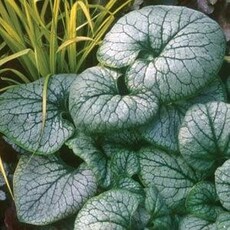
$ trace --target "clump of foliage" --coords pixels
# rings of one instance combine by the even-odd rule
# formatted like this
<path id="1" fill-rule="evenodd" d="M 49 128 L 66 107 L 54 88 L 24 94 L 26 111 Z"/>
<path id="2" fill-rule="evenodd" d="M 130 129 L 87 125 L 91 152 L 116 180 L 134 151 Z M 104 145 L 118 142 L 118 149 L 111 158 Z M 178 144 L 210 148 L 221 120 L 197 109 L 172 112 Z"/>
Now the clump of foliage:
<path id="1" fill-rule="evenodd" d="M 98 1 L 91 2 L 87 0 L 71 1 L 56 0 L 38 1 L 24 0 L 14 1 L 4 0 L 0 2 L 0 53 L 8 53 L 0 57 L 0 66 L 2 66 L 0 73 L 3 80 L 10 84 L 9 86 L 0 88 L 0 92 L 16 84 L 34 81 L 40 78 L 49 76 L 50 74 L 78 72 L 87 67 L 95 65 L 95 60 L 91 57 L 95 54 L 95 49 L 100 43 L 102 38 L 113 22 L 117 14 L 131 3 L 131 0 L 124 0 L 118 7 L 116 1 L 110 0 L 103 4 Z"/>
<path id="2" fill-rule="evenodd" d="M 14 188 L 15 202 L 19 219 L 24 222 L 36 225 L 46 225 L 76 214 L 76 218 L 72 229 L 173 229 L 221 229 L 230 227 L 230 188 L 229 166 L 230 162 L 230 106 L 227 102 L 225 88 L 218 76 L 218 72 L 222 64 L 225 52 L 225 37 L 218 24 L 202 13 L 182 7 L 162 6 L 149 6 L 129 13 L 119 19 L 106 36 L 97 53 L 97 59 L 101 64 L 87 69 L 80 74 L 60 74 L 52 76 L 48 81 L 46 118 L 44 123 L 42 104 L 42 92 L 45 80 L 41 79 L 32 83 L 12 88 L 0 96 L 0 131 L 23 150 L 14 177 Z M 67 145 L 74 154 L 78 162 L 77 167 L 69 165 L 63 160 L 60 150 L 63 145 Z"/>

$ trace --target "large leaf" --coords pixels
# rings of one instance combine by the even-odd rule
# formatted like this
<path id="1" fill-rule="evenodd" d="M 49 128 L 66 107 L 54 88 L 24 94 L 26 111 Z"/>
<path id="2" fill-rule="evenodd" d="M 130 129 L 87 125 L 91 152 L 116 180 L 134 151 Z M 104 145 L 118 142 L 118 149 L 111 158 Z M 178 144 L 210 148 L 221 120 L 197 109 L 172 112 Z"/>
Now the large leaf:
<path id="1" fill-rule="evenodd" d="M 179 230 L 217 230 L 217 227 L 215 223 L 210 222 L 206 220 L 201 219 L 197 217 L 191 216 L 185 216 L 180 222 L 179 226 Z"/>
<path id="2" fill-rule="evenodd" d="M 217 74 L 222 63 L 225 51 L 225 37 L 219 25 L 202 13 L 187 8 L 171 6 L 148 6 L 139 10 L 133 11 L 127 14 L 120 19 L 118 21 L 106 35 L 102 44 L 97 53 L 98 59 L 102 64 L 116 68 L 131 67 L 130 71 L 127 73 L 127 77 L 134 87 L 144 85 L 158 93 L 162 101 L 170 101 L 180 99 L 195 93 L 205 85 L 212 78 Z"/>
<path id="3" fill-rule="evenodd" d="M 227 160 L 222 166 L 218 167 L 216 171 L 215 172 L 215 177 L 216 191 L 221 203 L 222 203 L 223 206 L 230 211 L 230 160 Z"/>
<path id="4" fill-rule="evenodd" d="M 197 217 L 210 221 L 215 221 L 217 217 L 217 216 L 223 209 L 221 206 L 215 190 L 215 185 L 209 182 L 199 182 L 191 189 L 186 199 L 186 207 L 189 213 Z"/>
<path id="5" fill-rule="evenodd" d="M 139 198 L 135 194 L 125 190 L 119 189 L 115 190 L 111 190 L 89 200 L 80 211 L 77 216 L 75 224 L 75 230 L 106 229 L 122 230 L 131 229 L 133 216 L 138 207 L 139 203 Z"/>
<path id="6" fill-rule="evenodd" d="M 46 117 L 43 117 L 43 100 L 42 96 L 43 94 L 44 78 L 28 84 L 15 87 L 10 89 L 0 96 L 0 131 L 17 144 L 23 148 L 31 152 L 35 152 L 39 154 L 49 154 L 58 150 L 63 144 L 74 132 L 74 126 L 70 121 L 65 118 L 69 116 L 68 115 L 67 101 L 68 101 L 69 88 L 76 76 L 75 74 L 62 74 L 60 75 L 52 76 L 49 81 L 48 85 L 46 106 L 47 104 Z"/>
<path id="7" fill-rule="evenodd" d="M 125 129 L 142 124 L 148 121 L 151 117 L 157 113 L 158 109 L 158 100 L 153 93 L 144 89 L 136 90 L 129 90 L 129 86 L 123 80 L 121 74 L 113 70 L 107 69 L 103 67 L 93 67 L 86 70 L 76 78 L 70 90 L 70 97 L 69 101 L 71 114 L 73 118 L 75 125 L 85 131 L 92 132 L 99 132 L 110 131 L 120 129 Z"/>
<path id="8" fill-rule="evenodd" d="M 212 102 L 205 104 L 197 104 L 187 111 L 181 128 L 179 132 L 179 141 L 180 149 L 181 153 L 188 163 L 192 165 L 196 169 L 203 171 L 210 170 L 215 167 L 226 158 L 230 157 L 230 105 L 223 102 Z"/>
<path id="9" fill-rule="evenodd" d="M 139 157 L 140 157 L 140 176 L 143 183 L 147 186 L 155 185 L 165 199 L 166 203 L 170 208 L 177 209 L 183 208 L 184 206 L 185 199 L 189 191 L 193 186 L 199 179 L 201 175 L 197 175 L 187 164 L 182 157 L 178 156 L 169 155 L 162 151 L 155 149 L 147 148 L 141 150 Z"/>
<path id="10" fill-rule="evenodd" d="M 71 168 L 66 165 L 56 156 L 52 155 L 47 157 L 39 156 L 34 156 L 30 157 L 26 156 L 21 157 L 14 176 L 14 184 L 15 202 L 17 210 L 17 214 L 20 221 L 37 225 L 45 225 L 57 221 L 77 212 L 82 206 L 87 199 L 95 194 L 97 188 L 96 181 L 92 171 L 84 167 L 80 167 L 77 169 Z"/>

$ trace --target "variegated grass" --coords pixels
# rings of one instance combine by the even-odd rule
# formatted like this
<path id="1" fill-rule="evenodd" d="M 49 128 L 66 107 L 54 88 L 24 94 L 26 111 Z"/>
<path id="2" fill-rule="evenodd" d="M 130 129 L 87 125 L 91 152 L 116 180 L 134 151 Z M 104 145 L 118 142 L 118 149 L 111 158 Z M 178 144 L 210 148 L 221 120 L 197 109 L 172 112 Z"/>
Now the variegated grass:
<path id="1" fill-rule="evenodd" d="M 57 0 L 20 0 L 16 1 L 8 0 L 2 0 L 0 3 L 0 38 L 2 41 L 0 53 L 4 46 L 10 51 L 8 56 L 2 54 L 0 57 L 0 65 L 2 68 L 0 72 L 1 79 L 11 84 L 27 83 L 36 80 L 41 77 L 45 77 L 53 74 L 62 73 L 77 73 L 85 68 L 89 65 L 89 57 L 95 63 L 93 52 L 95 48 L 99 45 L 104 35 L 115 19 L 115 15 L 127 6 L 131 4 L 132 0 L 123 0 L 121 4 L 117 6 L 117 1 L 112 0 L 108 0 L 105 5 L 94 3 L 90 4 L 91 0 L 77 0 L 73 1 Z M 5 64 L 15 59 L 19 60 L 22 69 L 11 68 L 5 68 Z M 8 87 L 0 87 L 0 91 L 5 91 Z"/>

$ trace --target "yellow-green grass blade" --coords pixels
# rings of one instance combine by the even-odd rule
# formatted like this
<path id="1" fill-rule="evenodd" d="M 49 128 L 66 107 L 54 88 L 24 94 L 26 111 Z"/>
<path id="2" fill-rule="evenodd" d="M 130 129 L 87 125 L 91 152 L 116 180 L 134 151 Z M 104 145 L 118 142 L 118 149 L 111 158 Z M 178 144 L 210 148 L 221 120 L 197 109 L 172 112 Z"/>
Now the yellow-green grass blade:
<path id="1" fill-rule="evenodd" d="M 53 75 L 49 74 L 51 75 L 47 75 L 44 80 L 43 90 L 42 95 L 42 123 L 39 141 L 40 142 L 42 138 L 45 126 L 46 119 L 47 113 L 47 100 L 48 92 L 48 88 L 49 78 Z"/>
<path id="2" fill-rule="evenodd" d="M 78 72 L 82 65 L 84 61 L 93 49 L 95 46 L 99 44 L 102 38 L 107 30 L 111 25 L 111 24 L 114 20 L 114 16 L 111 15 L 110 17 L 106 18 L 101 26 L 100 30 L 98 30 L 95 37 L 92 42 L 89 43 L 85 45 L 85 48 L 84 53 L 82 53 L 79 60 L 76 68 L 76 72 Z"/>
<path id="3" fill-rule="evenodd" d="M 0 155 L 0 171 L 2 174 L 8 189 L 11 196 L 14 201 L 14 198 L 13 193 L 8 180 L 5 169 L 4 170 L 4 166 L 2 160 Z"/>
<path id="4" fill-rule="evenodd" d="M 43 6 L 42 4 L 40 16 L 42 21 L 45 21 L 45 18 L 47 11 L 49 3 L 52 3 L 52 0 L 47 0 L 43 1 Z"/>
<path id="5" fill-rule="evenodd" d="M 230 63 L 230 56 L 226 56 L 225 55 L 224 60 Z"/>
<path id="6" fill-rule="evenodd" d="M 30 5 L 24 0 L 24 6 L 25 14 L 27 21 L 28 25 L 27 29 L 27 33 L 31 42 L 34 52 L 35 56 L 34 63 L 37 69 L 37 75 L 46 76 L 48 73 L 49 75 L 48 60 L 48 54 L 46 53 L 41 40 L 41 34 L 38 26 L 36 23 L 33 19 L 33 14 L 32 16 L 31 11 L 33 12 Z"/>
<path id="7" fill-rule="evenodd" d="M 92 34 L 94 33 L 94 28 L 92 18 L 90 13 L 88 1 L 84 1 L 87 3 L 81 2 L 83 1 L 78 1 L 78 4 L 82 10 L 82 13 L 83 11 L 85 17 L 86 17 L 88 24 L 91 30 Z"/>
<path id="8" fill-rule="evenodd" d="M 24 48 L 25 48 L 24 43 L 22 40 L 23 40 L 23 38 L 19 36 L 9 23 L 1 18 L 0 19 L 0 35 L 3 36 L 6 32 L 8 39 L 6 40 L 10 39 L 14 41 L 16 43 L 12 45 L 14 46 L 12 47 L 16 48 L 17 46 Z"/>
<path id="9" fill-rule="evenodd" d="M 29 83 L 31 80 L 27 77 L 21 72 L 15 69 L 9 68 L 5 68 L 0 70 L 0 74 L 4 74 L 2 73 L 9 72 L 7 73 L 11 72 L 15 75 L 13 76 L 19 77 L 17 78 L 21 81 L 19 82 L 25 83 Z M 11 82 L 12 79 L 7 77 L 1 77 L 1 79 L 7 81 Z"/>
<path id="10" fill-rule="evenodd" d="M 67 25 L 67 34 L 68 40 L 71 39 L 75 38 L 77 36 L 76 29 L 77 14 L 78 6 L 78 2 L 75 2 L 70 11 L 70 14 L 68 19 L 69 21 Z M 73 72 L 75 68 L 76 64 L 76 43 L 73 43 L 67 47 L 68 56 L 69 60 L 69 64 L 70 72 Z"/>
<path id="11" fill-rule="evenodd" d="M 1 93 L 11 88 L 15 87 L 15 85 L 11 85 L 1 88 L 0 89 L 0 93 Z"/>
<path id="12" fill-rule="evenodd" d="M 50 73 L 54 74 L 55 72 L 56 74 L 56 55 L 56 51 L 58 47 L 57 35 L 58 23 L 58 16 L 60 5 L 60 0 L 55 0 L 54 2 L 52 14 L 51 28 L 50 35 L 49 43 L 50 47 L 49 52 L 49 59 Z"/>
<path id="13" fill-rule="evenodd" d="M 21 9 L 19 8 L 17 4 L 15 4 L 15 1 L 7 1 L 7 4 L 5 4 L 10 18 L 11 19 L 6 21 L 9 22 L 12 28 L 16 31 L 19 36 L 19 37 L 23 38 L 23 33 L 21 20 L 23 20 L 22 13 Z M 21 39 L 22 41 L 23 43 L 23 39 Z"/>
<path id="14" fill-rule="evenodd" d="M 61 44 L 57 50 L 57 52 L 59 52 L 68 46 L 74 43 L 76 43 L 82 41 L 93 41 L 93 39 L 89 37 L 81 36 L 77 36 L 77 37 L 70 39 Z"/>
<path id="15" fill-rule="evenodd" d="M 16 85 L 22 84 L 21 83 L 13 79 L 6 77 L 1 77 L 1 79 L 4 81 L 8 81 L 6 82 L 11 83 L 15 86 Z"/>
<path id="16" fill-rule="evenodd" d="M 31 53 L 31 49 L 26 49 L 21 51 L 20 51 L 16 53 L 10 55 L 6 57 L 0 59 L 0 66 L 1 66 L 6 63 L 10 61 L 20 57 L 29 53 L 30 51 Z"/>

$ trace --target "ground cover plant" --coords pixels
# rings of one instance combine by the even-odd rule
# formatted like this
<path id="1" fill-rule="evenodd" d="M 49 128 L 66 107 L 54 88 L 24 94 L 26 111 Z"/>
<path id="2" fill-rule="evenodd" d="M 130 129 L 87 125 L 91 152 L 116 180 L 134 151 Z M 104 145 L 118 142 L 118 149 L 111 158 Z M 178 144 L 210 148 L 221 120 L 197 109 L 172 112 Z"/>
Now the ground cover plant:
<path id="1" fill-rule="evenodd" d="M 218 75 L 225 53 L 225 37 L 218 24 L 202 13 L 184 7 L 162 6 L 149 6 L 131 12 L 119 19 L 105 37 L 97 53 L 97 58 L 100 64 L 85 70 L 80 74 L 58 74 L 50 77 L 48 83 L 44 78 L 25 85 L 20 85 L 8 90 L 0 96 L 0 130 L 21 154 L 14 176 L 13 186 L 18 218 L 23 222 L 44 227 L 60 220 L 70 217 L 68 229 L 194 229 L 227 229 L 230 225 L 229 173 L 230 167 L 230 106 L 227 100 L 228 92 Z M 77 160 L 77 165 L 67 165 L 59 151 L 64 145 L 68 146 Z M 46 118 L 43 112 L 43 87 L 47 84 Z"/>

